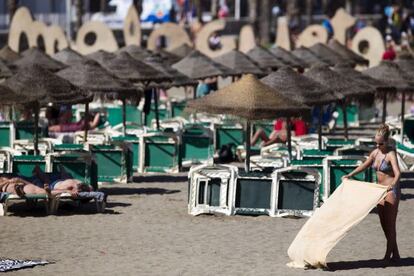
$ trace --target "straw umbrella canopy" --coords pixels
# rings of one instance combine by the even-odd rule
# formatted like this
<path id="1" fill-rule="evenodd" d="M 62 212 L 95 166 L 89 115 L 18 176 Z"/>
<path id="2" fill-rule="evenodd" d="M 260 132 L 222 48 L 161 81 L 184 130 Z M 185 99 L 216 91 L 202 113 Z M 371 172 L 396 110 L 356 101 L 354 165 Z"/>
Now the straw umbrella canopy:
<path id="1" fill-rule="evenodd" d="M 32 97 L 23 97 L 12 90 L 10 87 L 0 84 L 0 104 L 1 106 L 10 105 L 21 104 L 25 104 L 29 103 L 34 100 Z"/>
<path id="2" fill-rule="evenodd" d="M 117 93 L 123 98 L 128 96 L 137 97 L 141 97 L 141 89 L 129 82 L 118 78 L 102 67 L 95 61 L 91 60 L 87 60 L 71 66 L 58 72 L 57 75 L 84 89 L 98 93 L 108 94 Z M 123 110 L 123 118 L 125 122 L 125 110 Z M 85 109 L 88 110 L 88 104 Z"/>
<path id="3" fill-rule="evenodd" d="M 21 58 L 21 57 L 18 53 L 14 51 L 7 45 L 0 50 L 0 59 L 1 59 L 7 63 L 9 64 L 12 63 L 17 60 Z"/>
<path id="4" fill-rule="evenodd" d="M 99 50 L 85 56 L 86 58 L 91 59 L 97 62 L 102 66 L 103 66 L 103 64 L 106 60 L 111 59 L 115 57 L 115 54 L 113 53 L 108 52 L 104 50 Z"/>
<path id="5" fill-rule="evenodd" d="M 343 95 L 333 91 L 327 87 L 313 80 L 302 75 L 287 67 L 284 67 L 261 79 L 263 83 L 275 89 L 283 91 L 284 95 L 296 101 L 309 106 L 320 106 L 324 104 L 335 102 L 339 101 L 343 99 Z M 319 133 L 319 149 L 322 145 L 321 134 L 321 116 L 319 116 L 318 135 Z"/>
<path id="6" fill-rule="evenodd" d="M 367 84 L 362 83 L 353 79 L 340 74 L 330 69 L 328 65 L 318 65 L 311 67 L 311 69 L 304 73 L 305 76 L 314 80 L 331 89 L 336 92 L 341 94 L 345 96 L 345 98 L 342 102 L 343 115 L 345 135 L 345 138 L 348 139 L 347 122 L 347 115 L 346 108 L 347 102 L 350 98 L 354 98 L 358 99 L 365 98 L 370 96 L 373 97 L 375 92 L 375 89 Z"/>
<path id="7" fill-rule="evenodd" d="M 338 63 L 349 62 L 355 65 L 355 64 L 352 60 L 348 60 L 344 58 L 339 54 L 324 44 L 320 43 L 316 43 L 316 44 L 310 47 L 309 46 L 309 50 L 313 52 L 318 57 L 323 60 L 330 65 L 333 66 Z"/>
<path id="8" fill-rule="evenodd" d="M 265 119 L 273 119 L 282 116 L 298 116 L 303 114 L 309 112 L 309 108 L 303 104 L 299 103 L 288 97 L 285 97 L 283 91 L 274 89 L 264 84 L 251 74 L 247 74 L 237 81 L 217 91 L 202 98 L 190 101 L 187 106 L 192 110 L 217 114 L 232 114 L 247 119 L 246 130 L 246 170 L 249 171 L 250 139 L 250 121 Z"/>
<path id="9" fill-rule="evenodd" d="M 136 45 L 129 45 L 122 48 L 115 52 L 117 54 L 123 52 L 125 52 L 132 56 L 134 59 L 141 60 L 141 61 L 145 58 L 147 58 L 153 55 L 152 52 L 144 48 L 140 47 Z"/>
<path id="10" fill-rule="evenodd" d="M 171 53 L 181 58 L 183 58 L 189 54 L 195 49 L 185 43 L 169 51 Z"/>
<path id="11" fill-rule="evenodd" d="M 200 80 L 212 77 L 222 76 L 225 77 L 238 75 L 233 70 L 211 59 L 200 52 L 194 49 L 192 52 L 178 62 L 171 66 L 176 69 L 190 78 L 196 80 Z"/>
<path id="12" fill-rule="evenodd" d="M 395 87 L 397 91 L 402 93 L 401 110 L 401 114 L 402 120 L 401 118 L 402 125 L 401 129 L 403 134 L 403 128 L 405 108 L 405 95 L 407 92 L 409 93 L 414 91 L 414 83 L 411 77 L 399 67 L 396 63 L 389 61 L 380 61 L 382 62 L 378 65 L 365 70 L 363 73 L 375 79 L 381 80 L 386 82 Z M 403 136 L 401 134 L 401 139 Z"/>
<path id="13" fill-rule="evenodd" d="M 87 58 L 75 51 L 69 48 L 66 48 L 62 50 L 53 55 L 52 58 L 60 62 L 69 66 L 85 61 Z"/>
<path id="14" fill-rule="evenodd" d="M 289 51 L 281 47 L 277 46 L 276 47 L 270 48 L 269 51 L 275 56 L 281 60 L 286 64 L 287 64 L 292 67 L 297 68 L 306 68 L 310 66 L 304 61 L 294 55 Z"/>
<path id="15" fill-rule="evenodd" d="M 357 54 L 353 51 L 348 48 L 344 45 L 340 43 L 335 39 L 333 39 L 329 41 L 328 46 L 331 49 L 343 57 L 344 59 L 353 61 L 356 64 L 368 66 L 370 61 Z"/>
<path id="16" fill-rule="evenodd" d="M 12 72 L 5 63 L 1 60 L 0 61 L 0 79 L 7 78 L 11 76 L 12 74 Z"/>
<path id="17" fill-rule="evenodd" d="M 319 57 L 309 49 L 302 46 L 292 51 L 291 53 L 298 58 L 302 60 L 307 64 L 309 65 L 323 63 L 327 63 L 326 60 L 324 60 Z"/>
<path id="18" fill-rule="evenodd" d="M 32 99 L 34 98 L 36 102 L 33 106 L 35 115 L 35 133 L 34 137 L 35 151 L 36 155 L 38 152 L 38 133 L 37 126 L 39 118 L 39 110 L 41 106 L 45 106 L 50 103 L 62 104 L 86 103 L 92 101 L 92 96 L 84 90 L 64 79 L 52 73 L 39 65 L 34 64 L 18 70 L 15 74 L 4 82 L 4 84 L 13 90 L 18 95 L 24 98 Z"/>
<path id="19" fill-rule="evenodd" d="M 285 66 L 285 64 L 275 56 L 269 52 L 269 51 L 264 48 L 260 46 L 257 46 L 252 49 L 245 54 L 258 65 L 261 69 L 269 71 L 277 70 L 279 68 Z"/>
<path id="20" fill-rule="evenodd" d="M 181 73 L 177 70 L 168 65 L 162 57 L 155 55 L 154 56 L 148 57 L 143 60 L 146 64 L 150 65 L 153 68 L 170 77 L 172 81 L 172 82 L 168 81 L 160 84 L 163 86 L 173 86 L 171 87 L 177 86 L 175 87 L 184 86 L 192 86 L 197 84 L 197 81 L 194 80 Z"/>
<path id="21" fill-rule="evenodd" d="M 153 55 L 159 56 L 163 59 L 165 64 L 171 65 L 175 63 L 176 63 L 182 59 L 182 58 L 176 55 L 165 50 L 161 49 L 154 52 Z"/>
<path id="22" fill-rule="evenodd" d="M 213 59 L 215 61 L 234 70 L 238 75 L 248 74 L 261 75 L 265 74 L 249 57 L 241 52 L 234 50 L 232 50 L 219 56 Z"/>
<path id="23" fill-rule="evenodd" d="M 370 86 L 376 89 L 377 93 L 383 95 L 384 100 L 383 101 L 383 107 L 382 122 L 385 123 L 386 115 L 386 105 L 387 101 L 386 98 L 387 92 L 395 92 L 396 88 L 390 84 L 382 80 L 375 79 L 352 68 L 352 66 L 347 63 L 338 64 L 332 69 L 336 72 L 342 75 Z"/>
<path id="24" fill-rule="evenodd" d="M 21 58 L 13 62 L 12 65 L 18 68 L 23 68 L 36 64 L 50 71 L 55 72 L 60 70 L 66 67 L 63 63 L 60 62 L 55 60 L 37 48 L 33 47 L 23 52 Z"/>

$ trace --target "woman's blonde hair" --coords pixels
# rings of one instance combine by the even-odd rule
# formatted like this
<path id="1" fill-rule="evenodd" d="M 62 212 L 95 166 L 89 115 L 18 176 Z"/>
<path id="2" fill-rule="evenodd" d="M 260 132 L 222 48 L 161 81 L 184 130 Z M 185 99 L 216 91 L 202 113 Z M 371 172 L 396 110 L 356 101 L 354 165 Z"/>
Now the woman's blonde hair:
<path id="1" fill-rule="evenodd" d="M 388 125 L 386 124 L 381 124 L 379 128 L 377 129 L 376 136 L 380 136 L 384 138 L 384 140 L 388 141 L 390 134 L 390 130 Z"/>

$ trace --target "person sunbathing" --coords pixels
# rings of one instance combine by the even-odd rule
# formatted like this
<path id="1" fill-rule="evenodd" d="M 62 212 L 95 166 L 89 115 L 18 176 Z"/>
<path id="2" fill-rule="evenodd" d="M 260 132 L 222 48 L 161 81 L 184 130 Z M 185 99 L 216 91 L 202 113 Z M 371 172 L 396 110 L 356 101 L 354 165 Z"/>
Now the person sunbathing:
<path id="1" fill-rule="evenodd" d="M 98 125 L 100 121 L 100 115 L 101 114 L 97 113 L 93 116 L 88 116 L 88 118 L 87 122 L 83 119 L 77 122 L 72 122 L 72 113 L 71 109 L 63 109 L 60 114 L 58 119 L 57 120 L 57 124 L 48 126 L 48 131 L 53 133 L 66 132 L 74 132 L 83 130 L 87 127 L 90 130 L 95 129 Z"/>
<path id="2" fill-rule="evenodd" d="M 27 194 L 46 195 L 50 195 L 48 191 L 44 189 L 39 187 L 34 184 L 23 179 L 19 177 L 0 177 L 0 192 L 14 194 L 23 197 Z"/>
<path id="3" fill-rule="evenodd" d="M 34 170 L 34 175 L 37 183 L 42 183 L 45 190 L 50 190 L 52 195 L 64 193 L 69 193 L 73 196 L 78 196 L 80 192 L 92 192 L 92 187 L 74 178 L 69 174 L 61 167 L 59 172 L 51 174 L 46 174 L 41 170 L 39 166 L 36 166 Z"/>

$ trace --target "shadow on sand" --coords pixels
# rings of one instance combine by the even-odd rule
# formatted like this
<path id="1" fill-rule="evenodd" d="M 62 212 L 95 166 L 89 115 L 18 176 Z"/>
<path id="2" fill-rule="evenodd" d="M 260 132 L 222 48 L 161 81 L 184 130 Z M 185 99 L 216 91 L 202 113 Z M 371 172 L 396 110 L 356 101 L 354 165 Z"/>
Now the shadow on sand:
<path id="1" fill-rule="evenodd" d="M 326 270 L 330 271 L 351 270 L 355 269 L 368 268 L 373 268 L 396 267 L 405 267 L 414 266 L 414 258 L 412 257 L 405 257 L 407 258 L 402 258 L 397 262 L 395 263 L 391 262 L 387 264 L 381 259 L 375 259 L 355 261 L 333 262 L 328 264 L 329 269 Z"/>
<path id="2" fill-rule="evenodd" d="M 162 188 L 138 188 L 118 187 L 106 187 L 101 189 L 101 192 L 102 191 L 110 196 L 113 195 L 150 195 L 157 194 L 161 195 L 168 194 L 172 194 L 181 192 L 181 190 L 170 190 Z"/>

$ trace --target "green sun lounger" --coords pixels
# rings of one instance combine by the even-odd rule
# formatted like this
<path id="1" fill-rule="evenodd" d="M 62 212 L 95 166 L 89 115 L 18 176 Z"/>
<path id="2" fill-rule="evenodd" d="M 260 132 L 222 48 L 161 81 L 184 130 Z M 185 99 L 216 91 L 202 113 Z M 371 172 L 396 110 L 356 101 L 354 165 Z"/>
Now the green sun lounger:
<path id="1" fill-rule="evenodd" d="M 183 164 L 194 164 L 208 162 L 212 164 L 214 152 L 213 133 L 210 129 L 202 125 L 194 124 L 184 126 L 182 133 L 182 142 L 180 147 L 181 151 L 181 155 Z"/>
<path id="2" fill-rule="evenodd" d="M 130 181 L 132 177 L 132 156 L 130 144 L 122 141 L 115 141 L 110 144 L 96 145 L 91 145 L 90 148 L 91 153 L 95 156 L 97 167 L 98 182 L 108 182 L 112 183 L 117 182 L 121 182 L 126 183 Z"/>
<path id="3" fill-rule="evenodd" d="M 173 132 L 149 132 L 140 136 L 140 146 L 139 173 L 156 172 L 164 172 L 175 173 L 181 171 L 182 159 L 180 149 L 180 135 Z"/>
<path id="4" fill-rule="evenodd" d="M 15 139 L 15 128 L 13 123 L 7 122 L 0 122 L 0 147 L 12 147 L 13 143 L 13 142 Z"/>
<path id="5" fill-rule="evenodd" d="M 286 216 L 294 216 L 298 217 L 311 216 L 316 208 L 319 206 L 319 186 L 320 174 L 317 170 L 301 168 L 294 166 L 289 167 L 276 170 L 272 175 L 273 180 L 276 185 L 272 195 L 275 206 L 272 210 L 271 216 L 281 217 Z"/>
<path id="6" fill-rule="evenodd" d="M 342 182 L 342 177 L 347 174 L 351 172 L 366 160 L 366 158 L 361 156 L 328 156 L 323 161 L 323 177 L 324 193 L 323 200 L 326 201 L 327 199 L 335 190 Z M 374 181 L 373 177 L 373 173 L 371 167 L 363 172 L 355 176 L 354 179 L 362 181 L 370 182 Z"/>

